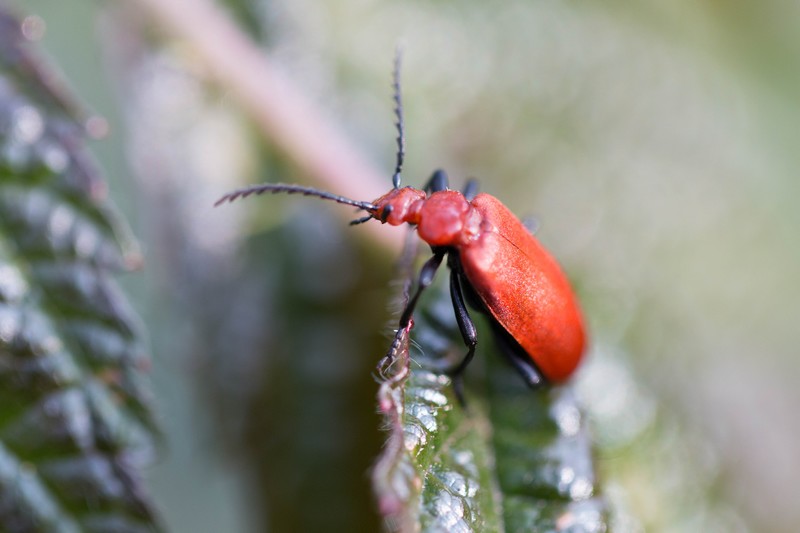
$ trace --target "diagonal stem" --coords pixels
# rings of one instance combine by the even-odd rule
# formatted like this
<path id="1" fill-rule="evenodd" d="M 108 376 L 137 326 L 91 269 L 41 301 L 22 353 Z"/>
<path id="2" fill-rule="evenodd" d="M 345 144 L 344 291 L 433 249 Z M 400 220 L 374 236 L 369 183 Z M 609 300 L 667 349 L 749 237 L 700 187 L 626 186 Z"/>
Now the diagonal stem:
<path id="1" fill-rule="evenodd" d="M 203 59 L 220 85 L 228 89 L 269 139 L 273 142 L 305 173 L 314 179 L 319 186 L 337 194 L 354 198 L 372 199 L 380 196 L 392 186 L 388 170 L 382 172 L 369 163 L 365 155 L 348 140 L 342 131 L 315 106 L 302 89 L 281 71 L 245 33 L 238 28 L 227 13 L 210 0 L 131 0 L 174 36 L 188 42 Z M 399 250 L 403 232 L 382 231 L 381 225 L 369 224 L 365 227 L 372 237 L 385 246 Z M 343 217 L 351 218 L 352 213 L 345 210 Z"/>

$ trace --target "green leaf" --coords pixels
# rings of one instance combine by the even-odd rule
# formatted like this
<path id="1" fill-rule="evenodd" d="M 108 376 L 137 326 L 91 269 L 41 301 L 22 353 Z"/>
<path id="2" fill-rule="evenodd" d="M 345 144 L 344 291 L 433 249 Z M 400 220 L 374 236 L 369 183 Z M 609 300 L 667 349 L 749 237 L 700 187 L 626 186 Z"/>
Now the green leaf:
<path id="1" fill-rule="evenodd" d="M 390 531 L 472 531 L 540 532 L 550 531 L 599 532 L 608 530 L 608 514 L 604 500 L 599 495 L 587 423 L 570 385 L 532 391 L 497 352 L 490 339 L 482 336 L 475 362 L 467 370 L 466 407 L 457 402 L 450 379 L 435 371 L 448 359 L 451 363 L 465 353 L 445 285 L 440 283 L 420 302 L 411 334 L 414 347 L 410 356 L 407 330 L 391 362 L 384 363 L 384 379 L 379 392 L 379 405 L 389 429 L 386 448 L 375 465 L 373 483 L 382 515 Z"/>
<path id="2" fill-rule="evenodd" d="M 149 405 L 149 392 L 144 374 L 148 366 L 141 326 L 110 275 L 137 260 L 127 231 L 104 196 L 105 185 L 83 147 L 84 132 L 76 117 L 75 106 L 52 84 L 53 77 L 27 47 L 16 20 L 0 11 L 0 530 L 15 532 L 42 531 L 152 531 L 161 529 L 138 475 L 138 469 L 153 455 L 155 427 Z"/>

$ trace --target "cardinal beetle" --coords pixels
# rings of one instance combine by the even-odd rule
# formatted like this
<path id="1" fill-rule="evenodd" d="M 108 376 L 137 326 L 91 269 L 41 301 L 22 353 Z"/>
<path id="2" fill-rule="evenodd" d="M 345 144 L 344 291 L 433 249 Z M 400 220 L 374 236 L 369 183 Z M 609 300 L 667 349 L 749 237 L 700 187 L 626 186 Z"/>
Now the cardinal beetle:
<path id="1" fill-rule="evenodd" d="M 263 184 L 233 191 L 220 198 L 215 205 L 266 192 L 308 195 L 352 206 L 368 213 L 365 217 L 352 221 L 351 226 L 373 219 L 395 226 L 407 223 L 415 227 L 420 238 L 430 245 L 433 256 L 422 266 L 416 290 L 402 313 L 390 356 L 394 351 L 403 331 L 412 324 L 412 314 L 422 292 L 432 283 L 435 273 L 446 256 L 450 273 L 450 292 L 457 322 L 468 351 L 461 362 L 448 371 L 460 390 L 460 377 L 473 357 L 477 343 L 477 330 L 471 319 L 465 302 L 488 316 L 499 347 L 530 386 L 564 381 L 573 373 L 582 358 L 586 340 L 584 324 L 576 298 L 566 277 L 555 260 L 512 212 L 497 199 L 487 194 L 476 194 L 475 182 L 469 181 L 463 192 L 449 190 L 446 173 L 436 170 L 423 190 L 407 187 L 399 188 L 405 148 L 398 56 L 395 61 L 393 80 L 398 150 L 392 190 L 373 202 L 358 201 L 304 186 L 281 184 Z"/>

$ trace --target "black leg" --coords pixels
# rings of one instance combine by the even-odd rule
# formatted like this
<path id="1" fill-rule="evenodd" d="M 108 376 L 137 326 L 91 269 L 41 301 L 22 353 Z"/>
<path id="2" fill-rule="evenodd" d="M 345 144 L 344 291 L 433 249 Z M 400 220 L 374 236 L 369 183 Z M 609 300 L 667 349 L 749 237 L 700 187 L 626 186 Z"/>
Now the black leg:
<path id="1" fill-rule="evenodd" d="M 437 169 L 432 175 L 431 177 L 424 187 L 423 190 L 429 193 L 447 190 L 449 186 L 449 181 L 446 173 L 442 169 Z"/>
<path id="2" fill-rule="evenodd" d="M 377 371 L 379 375 L 384 375 L 382 370 L 392 363 L 404 330 L 408 327 L 418 300 L 421 294 L 433 281 L 435 274 L 447 252 L 444 250 L 436 250 L 434 254 L 423 266 L 420 272 L 417 289 L 413 296 L 411 297 L 402 313 L 397 331 L 394 339 L 386 355 L 377 365 Z"/>
<path id="3" fill-rule="evenodd" d="M 535 365 L 531 358 L 507 332 L 498 324 L 494 323 L 493 328 L 497 345 L 501 352 L 506 356 L 508 360 L 531 388 L 537 388 L 546 382 L 544 377 Z"/>
<path id="4" fill-rule="evenodd" d="M 462 191 L 462 193 L 469 202 L 476 196 L 478 192 L 479 184 L 477 180 L 473 178 L 467 180 Z"/>
<path id="5" fill-rule="evenodd" d="M 526 216 L 521 220 L 523 225 L 532 235 L 536 235 L 540 227 L 540 222 L 538 218 L 534 216 Z"/>
<path id="6" fill-rule="evenodd" d="M 401 316 L 399 327 L 401 330 L 407 327 L 411 319 L 414 309 L 421 294 L 433 281 L 435 274 L 439 267 L 447 251 L 435 251 L 434 254 L 423 266 L 420 272 L 417 289 L 415 293 L 406 306 Z"/>
<path id="7" fill-rule="evenodd" d="M 463 374 L 459 374 L 451 377 L 454 393 L 459 404 L 463 408 L 467 408 L 464 391 L 464 385 Z"/>
<path id="8" fill-rule="evenodd" d="M 454 378 L 460 376 L 471 361 L 474 355 L 477 342 L 477 330 L 469 315 L 460 286 L 459 275 L 456 269 L 452 269 L 450 280 L 450 291 L 457 322 L 464 341 L 468 349 L 467 353 L 461 362 L 447 373 Z"/>

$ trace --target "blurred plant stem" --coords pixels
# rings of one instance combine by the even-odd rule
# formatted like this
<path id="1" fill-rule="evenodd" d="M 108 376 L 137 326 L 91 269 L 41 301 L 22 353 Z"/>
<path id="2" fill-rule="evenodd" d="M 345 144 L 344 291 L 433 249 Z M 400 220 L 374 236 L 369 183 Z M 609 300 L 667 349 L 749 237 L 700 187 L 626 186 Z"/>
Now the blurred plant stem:
<path id="1" fill-rule="evenodd" d="M 384 193 L 389 182 L 388 175 L 375 168 L 367 159 L 304 93 L 303 89 L 292 82 L 232 20 L 223 10 L 207 0 L 135 0 L 157 23 L 174 37 L 185 40 L 204 61 L 222 87 L 228 88 L 265 135 L 289 157 L 301 170 L 322 187 L 335 193 L 367 201 L 378 197 Z M 399 249 L 402 238 L 399 233 L 382 231 L 377 225 L 368 225 L 367 230 L 372 239 L 384 246 Z M 387 83 L 390 62 L 387 57 Z M 342 211 L 343 215 L 350 215 L 349 211 Z"/>

